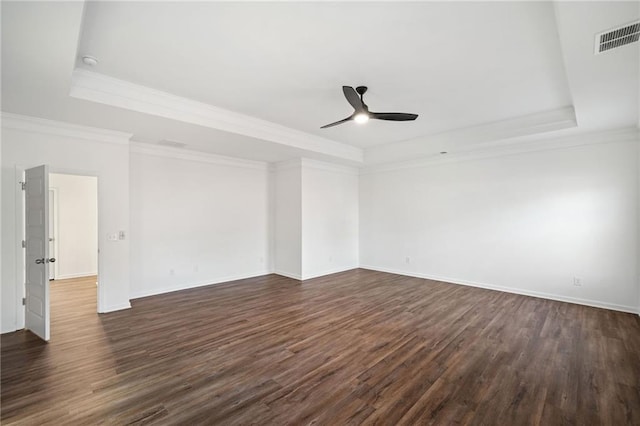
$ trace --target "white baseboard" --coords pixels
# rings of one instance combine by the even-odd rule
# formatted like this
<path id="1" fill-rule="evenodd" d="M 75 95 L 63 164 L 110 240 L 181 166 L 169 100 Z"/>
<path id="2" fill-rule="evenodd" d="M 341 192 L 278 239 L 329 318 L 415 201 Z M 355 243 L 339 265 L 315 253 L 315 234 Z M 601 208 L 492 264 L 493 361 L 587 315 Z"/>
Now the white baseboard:
<path id="1" fill-rule="evenodd" d="M 278 270 L 273 271 L 274 274 L 279 275 L 301 281 L 302 279 L 301 275 Z"/>
<path id="2" fill-rule="evenodd" d="M 92 276 L 96 276 L 98 272 L 87 272 L 83 273 L 65 274 L 56 275 L 55 280 L 69 279 L 74 278 L 78 278 Z"/>
<path id="3" fill-rule="evenodd" d="M 333 269 L 323 271 L 323 272 L 306 275 L 303 276 L 302 280 L 306 280 L 320 277 L 328 275 L 347 271 L 359 268 L 357 267 L 359 266 L 355 265 L 353 266 L 345 267 L 341 267 Z"/>
<path id="4" fill-rule="evenodd" d="M 99 313 L 106 313 L 113 312 L 121 310 L 129 309 L 132 307 L 131 306 L 130 302 L 126 302 L 118 305 L 114 305 L 106 307 L 104 310 L 99 311 Z"/>
<path id="5" fill-rule="evenodd" d="M 286 277 L 302 281 L 302 280 L 306 280 L 320 277 L 336 273 L 344 272 L 350 270 L 356 269 L 359 267 L 356 265 L 346 267 L 341 267 L 307 275 L 292 274 L 292 273 L 276 270 L 272 272 L 272 273 Z"/>
<path id="6" fill-rule="evenodd" d="M 500 286 L 477 282 L 446 277 L 435 276 L 433 275 L 414 272 L 410 272 L 368 265 L 361 265 L 360 268 L 389 273 L 443 282 L 452 284 L 469 286 L 498 291 L 553 300 L 558 301 L 607 309 L 629 313 L 640 314 L 638 307 L 610 303 L 586 299 L 577 298 L 555 294 L 534 291 L 516 288 Z"/>
<path id="7" fill-rule="evenodd" d="M 270 272 L 266 270 L 252 273 L 218 278 L 189 283 L 175 285 L 167 287 L 136 291 L 130 292 L 130 299 L 134 299 L 167 293 L 205 286 L 226 283 L 230 281 L 234 281 L 243 279 L 252 278 L 269 274 Z"/>
<path id="8" fill-rule="evenodd" d="M 134 299 L 178 291 L 205 286 L 227 283 L 227 282 L 256 277 L 271 274 L 279 275 L 297 280 L 309 279 L 349 270 L 356 269 L 357 265 L 352 267 L 344 268 L 344 267 L 326 271 L 321 273 L 310 275 L 303 278 L 299 275 L 277 270 L 273 271 L 266 270 L 253 273 L 219 278 L 184 284 L 163 288 L 139 291 L 135 291 L 130 294 L 130 298 Z"/>

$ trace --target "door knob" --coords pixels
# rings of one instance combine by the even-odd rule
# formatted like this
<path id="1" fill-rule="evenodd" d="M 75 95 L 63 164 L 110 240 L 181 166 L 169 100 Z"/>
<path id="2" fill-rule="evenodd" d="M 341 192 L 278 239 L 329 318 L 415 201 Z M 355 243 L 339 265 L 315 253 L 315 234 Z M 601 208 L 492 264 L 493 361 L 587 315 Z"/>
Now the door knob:
<path id="1" fill-rule="evenodd" d="M 48 263 L 53 263 L 57 260 L 54 258 L 50 258 L 45 261 Z"/>
<path id="2" fill-rule="evenodd" d="M 41 264 L 45 263 L 45 259 L 43 258 L 39 259 L 36 259 L 35 262 L 37 264 Z"/>

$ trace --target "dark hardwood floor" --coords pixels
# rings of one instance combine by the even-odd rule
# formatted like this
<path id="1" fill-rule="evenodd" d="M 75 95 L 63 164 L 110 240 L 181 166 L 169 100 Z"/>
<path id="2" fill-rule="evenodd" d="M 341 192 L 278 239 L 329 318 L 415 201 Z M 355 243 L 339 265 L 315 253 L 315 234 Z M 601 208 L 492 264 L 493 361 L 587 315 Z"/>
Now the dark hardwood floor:
<path id="1" fill-rule="evenodd" d="M 134 300 L 130 310 L 101 315 L 95 313 L 95 279 L 52 282 L 52 339 L 47 345 L 26 331 L 2 335 L 1 410 L 2 424 L 262 424 L 440 424 L 522 425 L 527 424 L 640 425 L 640 318 L 636 315 L 365 270 L 355 270 L 303 282 L 272 275 Z"/>

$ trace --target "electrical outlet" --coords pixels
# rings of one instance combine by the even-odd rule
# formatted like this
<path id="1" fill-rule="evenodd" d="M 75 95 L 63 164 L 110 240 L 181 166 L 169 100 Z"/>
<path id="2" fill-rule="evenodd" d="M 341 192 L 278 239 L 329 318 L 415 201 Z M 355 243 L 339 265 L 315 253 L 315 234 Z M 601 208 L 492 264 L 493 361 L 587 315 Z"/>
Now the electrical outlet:
<path id="1" fill-rule="evenodd" d="M 582 278 L 576 277 L 574 277 L 573 280 L 573 285 L 576 286 L 582 286 Z"/>
<path id="2" fill-rule="evenodd" d="M 405 260 L 406 263 L 409 264 L 411 263 L 411 259 L 410 257 L 406 257 Z"/>
<path id="3" fill-rule="evenodd" d="M 169 273 L 170 273 L 171 276 L 174 276 L 175 275 L 175 271 L 174 269 L 170 269 Z"/>

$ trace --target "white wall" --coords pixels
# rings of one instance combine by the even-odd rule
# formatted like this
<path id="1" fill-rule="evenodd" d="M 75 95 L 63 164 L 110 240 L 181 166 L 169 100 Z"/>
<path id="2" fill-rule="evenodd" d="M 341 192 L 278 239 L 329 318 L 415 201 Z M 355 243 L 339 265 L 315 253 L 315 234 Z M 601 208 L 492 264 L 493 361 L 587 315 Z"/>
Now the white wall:
<path id="1" fill-rule="evenodd" d="M 5 305 L 7 297 L 5 296 L 4 283 L 4 269 L 2 266 L 4 263 L 4 255 L 3 253 L 4 241 L 7 230 L 4 226 L 4 220 L 2 200 L 4 197 L 0 196 L 0 306 L 2 310 L 0 314 L 0 333 L 4 333 L 6 331 L 11 331 L 15 329 L 16 318 L 17 309 L 14 308 L 13 313 L 10 308 L 8 313 L 5 313 Z M 0 135 L 0 187 L 4 193 L 2 178 L 4 174 L 4 169 L 2 166 L 3 149 L 2 148 L 2 135 Z M 12 296 L 11 291 L 9 291 L 5 294 L 10 297 Z M 17 300 L 9 298 L 13 303 Z M 0 4 L 0 11 L 2 6 Z M 0 91 L 1 89 L 1 82 L 0 84 Z"/>
<path id="2" fill-rule="evenodd" d="M 16 311 L 24 292 L 24 276 L 17 263 L 22 253 L 20 243 L 23 233 L 22 213 L 20 209 L 22 196 L 18 183 L 17 170 L 48 163 L 51 172 L 88 175 L 98 177 L 99 239 L 100 251 L 99 258 L 99 310 L 103 312 L 129 307 L 129 241 L 107 241 L 107 234 L 123 230 L 128 234 L 129 222 L 129 156 L 126 135 L 113 132 L 103 132 L 79 126 L 68 126 L 61 123 L 2 114 L 2 265 L 2 332 L 23 328 L 25 315 Z"/>
<path id="3" fill-rule="evenodd" d="M 50 173 L 49 178 L 49 187 L 55 190 L 57 212 L 55 213 L 56 239 L 56 279 L 61 279 L 93 275 L 97 275 L 98 237 L 97 196 L 97 177 L 70 175 Z"/>
<path id="4" fill-rule="evenodd" d="M 547 297 L 636 312 L 639 293 L 637 276 L 638 258 L 638 143 L 632 141 L 582 146 L 486 159 L 367 173 L 360 177 L 360 258 L 362 267 Z M 574 286 L 574 277 L 581 278 L 582 286 Z"/>
<path id="5" fill-rule="evenodd" d="M 363 267 L 633 311 L 637 310 L 640 299 L 638 256 L 640 249 L 640 151 L 636 140 L 559 149 L 490 158 L 406 168 L 373 168 L 358 177 L 354 169 L 303 159 L 280 163 L 269 172 L 266 164 L 168 149 L 129 147 L 127 135 L 25 117 L 3 115 L 1 156 L 2 254 L 2 333 L 23 327 L 23 316 L 18 309 L 25 285 L 19 263 L 22 235 L 20 170 L 41 164 L 49 164 L 52 172 L 97 176 L 98 182 L 100 311 L 128 308 L 130 298 L 272 272 L 303 279 L 359 266 Z M 125 241 L 108 241 L 106 235 L 125 231 Z M 582 279 L 582 287 L 573 286 L 573 277 Z"/>
<path id="6" fill-rule="evenodd" d="M 274 254 L 273 264 L 275 273 L 297 279 L 302 279 L 302 179 L 301 163 L 299 159 L 291 161 L 278 163 L 273 168 L 271 178 L 273 182 L 272 186 L 274 193 L 272 199 L 274 204 L 273 209 L 273 234 L 274 242 L 273 246 Z"/>
<path id="7" fill-rule="evenodd" d="M 358 192 L 358 169 L 337 166 L 321 162 L 303 159 L 302 166 L 302 278 L 306 279 L 358 267 L 358 233 L 359 229 Z"/>
<path id="8" fill-rule="evenodd" d="M 181 159 L 166 157 L 177 150 L 143 149 L 132 147 L 130 162 L 131 190 L 131 294 L 132 298 L 264 274 L 268 273 L 269 239 L 268 172 L 266 163 L 237 160 L 221 162 L 218 157 L 205 155 Z"/>
<path id="9" fill-rule="evenodd" d="M 358 173 L 357 169 L 304 158 L 276 163 L 272 169 L 274 214 L 274 271 L 278 274 L 302 280 L 358 267 Z"/>

